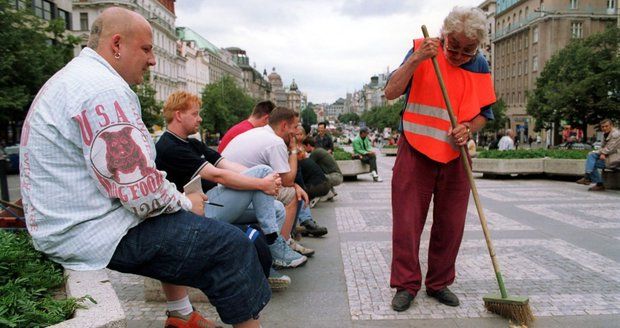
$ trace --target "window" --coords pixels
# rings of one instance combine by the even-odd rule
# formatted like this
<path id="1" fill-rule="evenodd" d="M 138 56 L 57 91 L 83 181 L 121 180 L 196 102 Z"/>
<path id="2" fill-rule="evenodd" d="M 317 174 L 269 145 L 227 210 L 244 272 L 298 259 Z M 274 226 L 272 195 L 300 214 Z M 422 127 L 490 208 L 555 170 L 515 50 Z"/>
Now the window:
<path id="1" fill-rule="evenodd" d="M 33 5 L 33 9 L 36 16 L 42 18 L 46 20 L 51 20 L 52 18 L 52 3 L 48 1 L 44 0 L 34 0 Z"/>
<path id="2" fill-rule="evenodd" d="M 526 59 L 525 58 L 523 66 L 524 70 L 524 75 L 527 75 L 528 73 L 528 60 Z"/>
<path id="3" fill-rule="evenodd" d="M 578 7 L 578 0 L 570 0 L 570 9 L 577 9 Z"/>
<path id="4" fill-rule="evenodd" d="M 521 63 L 520 61 L 517 65 L 518 69 L 517 74 L 518 72 L 518 76 L 521 76 L 522 74 L 522 68 Z"/>
<path id="5" fill-rule="evenodd" d="M 533 56 L 532 61 L 532 71 L 534 72 L 538 71 L 538 58 L 537 56 Z"/>
<path id="6" fill-rule="evenodd" d="M 607 0 L 607 8 L 610 9 L 615 9 L 615 0 Z"/>
<path id="7" fill-rule="evenodd" d="M 80 15 L 80 30 L 84 31 L 88 31 L 89 29 L 89 24 L 88 13 L 84 12 L 81 12 Z"/>
<path id="8" fill-rule="evenodd" d="M 537 25 L 535 28 L 534 26 L 533 33 L 533 42 L 534 44 L 538 42 L 539 36 L 539 30 Z"/>
<path id="9" fill-rule="evenodd" d="M 27 2 L 24 0 L 14 0 L 13 2 L 14 8 L 18 9 L 19 10 L 26 9 L 28 6 Z"/>
<path id="10" fill-rule="evenodd" d="M 527 49 L 529 45 L 529 37 L 526 33 L 524 36 L 524 48 Z"/>
<path id="11" fill-rule="evenodd" d="M 63 20 L 65 23 L 65 29 L 67 30 L 71 30 L 72 28 L 71 15 L 72 14 L 62 9 L 58 9 L 58 18 Z"/>
<path id="12" fill-rule="evenodd" d="M 582 38 L 583 34 L 582 22 L 572 22 L 571 25 L 571 34 L 572 38 Z"/>

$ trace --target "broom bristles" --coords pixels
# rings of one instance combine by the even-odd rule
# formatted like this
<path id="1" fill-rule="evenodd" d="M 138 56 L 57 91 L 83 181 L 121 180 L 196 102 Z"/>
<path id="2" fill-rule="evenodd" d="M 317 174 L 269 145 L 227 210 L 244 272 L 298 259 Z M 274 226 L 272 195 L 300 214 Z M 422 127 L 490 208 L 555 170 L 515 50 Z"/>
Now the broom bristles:
<path id="1" fill-rule="evenodd" d="M 485 301 L 485 308 L 489 311 L 497 314 L 505 318 L 511 319 L 522 325 L 529 326 L 530 323 L 534 321 L 534 316 L 528 303 L 524 304 L 504 303 L 495 301 Z"/>

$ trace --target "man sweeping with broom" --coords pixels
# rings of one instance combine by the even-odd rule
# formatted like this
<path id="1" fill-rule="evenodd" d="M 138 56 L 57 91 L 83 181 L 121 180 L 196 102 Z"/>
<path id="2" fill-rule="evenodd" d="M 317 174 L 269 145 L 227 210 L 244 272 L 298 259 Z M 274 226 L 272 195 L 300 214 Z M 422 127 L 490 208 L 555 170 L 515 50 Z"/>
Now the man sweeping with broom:
<path id="1" fill-rule="evenodd" d="M 440 38 L 429 38 L 414 40 L 412 48 L 401 65 L 392 75 L 385 89 L 387 99 L 394 99 L 405 94 L 407 102 L 402 114 L 401 129 L 405 138 L 400 138 L 398 153 L 393 171 L 392 190 L 393 224 L 393 251 L 390 286 L 397 290 L 391 304 L 395 311 L 406 311 L 420 289 L 422 281 L 419 257 L 420 240 L 430 203 L 433 197 L 433 224 L 431 232 L 428 256 L 428 270 L 425 281 L 426 293 L 445 305 L 458 307 L 459 299 L 448 287 L 455 280 L 455 263 L 463 234 L 470 191 L 472 188 L 485 233 L 488 233 L 479 202 L 465 148 L 471 133 L 479 130 L 494 116 L 490 107 L 496 100 L 491 77 L 486 60 L 477 50 L 482 41 L 487 38 L 486 17 L 479 9 L 455 7 L 444 20 Z M 487 242 L 495 265 L 494 252 L 488 238 Z M 496 269 L 504 297 L 505 293 L 498 268 Z"/>

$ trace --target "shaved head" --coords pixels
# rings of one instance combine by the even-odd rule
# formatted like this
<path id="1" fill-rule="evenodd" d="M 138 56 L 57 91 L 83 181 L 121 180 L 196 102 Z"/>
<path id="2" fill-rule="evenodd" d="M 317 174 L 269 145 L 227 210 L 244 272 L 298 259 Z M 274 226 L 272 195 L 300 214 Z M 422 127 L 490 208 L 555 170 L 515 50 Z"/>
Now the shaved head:
<path id="1" fill-rule="evenodd" d="M 152 28 L 147 20 L 139 14 L 123 8 L 111 7 L 103 11 L 93 23 L 87 46 L 98 54 L 109 63 L 120 76 L 129 84 L 141 84 L 145 74 L 156 62 L 153 50 Z"/>
<path id="2" fill-rule="evenodd" d="M 131 34 L 130 32 L 140 25 L 150 26 L 147 20 L 139 14 L 123 8 L 115 7 L 111 7 L 102 12 L 93 23 L 88 40 L 87 46 L 92 49 L 97 50 L 100 44 L 100 40 L 105 40 L 117 34 L 127 37 Z"/>

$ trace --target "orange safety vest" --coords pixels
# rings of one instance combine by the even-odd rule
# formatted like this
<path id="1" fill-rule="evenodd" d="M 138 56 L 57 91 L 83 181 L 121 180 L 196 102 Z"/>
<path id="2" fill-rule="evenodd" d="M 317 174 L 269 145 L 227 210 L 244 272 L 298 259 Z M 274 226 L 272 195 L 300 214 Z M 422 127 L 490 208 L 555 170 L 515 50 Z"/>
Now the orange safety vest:
<path id="1" fill-rule="evenodd" d="M 406 139 L 411 146 L 435 161 L 446 163 L 459 157 L 459 149 L 447 132 L 451 125 L 450 120 L 436 74 L 431 59 L 422 62 L 415 70 L 412 79 L 411 90 L 403 116 L 403 128 Z M 470 121 L 479 114 L 482 108 L 495 102 L 496 98 L 490 73 L 476 73 L 451 65 L 447 60 L 440 46 L 436 57 L 446 86 L 453 111 L 458 123 Z M 423 39 L 414 40 L 415 49 L 419 49 Z"/>

